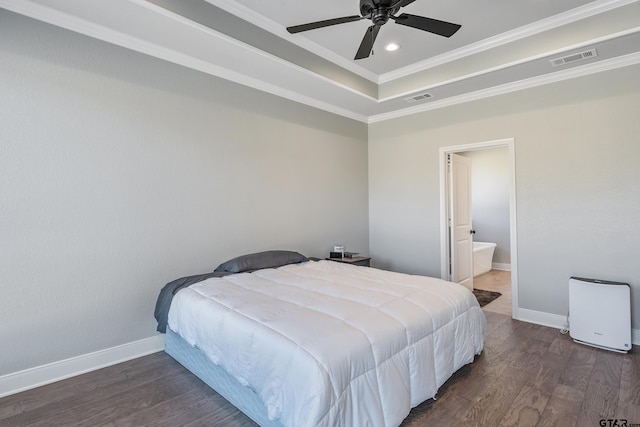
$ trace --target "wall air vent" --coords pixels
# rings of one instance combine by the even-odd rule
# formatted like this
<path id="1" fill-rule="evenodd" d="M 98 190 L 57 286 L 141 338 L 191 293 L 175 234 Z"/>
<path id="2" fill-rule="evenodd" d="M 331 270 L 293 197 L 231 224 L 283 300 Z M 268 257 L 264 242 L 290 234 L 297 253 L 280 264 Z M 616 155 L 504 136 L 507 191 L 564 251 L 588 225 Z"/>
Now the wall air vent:
<path id="1" fill-rule="evenodd" d="M 406 101 L 411 103 L 420 101 L 431 98 L 433 96 L 429 93 L 425 92 L 418 94 L 410 96 L 412 97 L 405 98 L 405 102 Z"/>
<path id="2" fill-rule="evenodd" d="M 550 61 L 553 67 L 556 67 L 571 63 L 578 61 L 589 59 L 597 56 L 597 52 L 595 48 L 589 50 L 572 54 L 558 58 L 552 59 Z"/>

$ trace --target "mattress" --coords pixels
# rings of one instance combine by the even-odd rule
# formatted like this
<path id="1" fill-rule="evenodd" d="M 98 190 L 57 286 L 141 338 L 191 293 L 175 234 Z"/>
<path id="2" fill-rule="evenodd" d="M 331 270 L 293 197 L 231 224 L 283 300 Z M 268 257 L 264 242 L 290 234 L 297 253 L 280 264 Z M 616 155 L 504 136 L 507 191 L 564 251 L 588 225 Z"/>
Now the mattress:
<path id="1" fill-rule="evenodd" d="M 166 335 L 165 351 L 172 357 L 230 402 L 262 427 L 283 427 L 277 420 L 269 420 L 263 403 L 259 396 L 250 388 L 242 385 L 221 367 L 212 363 L 201 351 L 185 342 L 179 335 L 168 329 Z"/>
<path id="2" fill-rule="evenodd" d="M 470 362 L 482 351 L 486 329 L 486 320 L 474 296 L 462 286 L 434 278 L 396 273 L 328 261 L 317 261 L 209 279 L 180 290 L 173 298 L 168 318 L 169 329 L 258 398 L 268 419 L 289 427 L 320 426 L 398 426 L 408 414 L 411 408 L 434 396 L 439 388 L 457 369 Z"/>

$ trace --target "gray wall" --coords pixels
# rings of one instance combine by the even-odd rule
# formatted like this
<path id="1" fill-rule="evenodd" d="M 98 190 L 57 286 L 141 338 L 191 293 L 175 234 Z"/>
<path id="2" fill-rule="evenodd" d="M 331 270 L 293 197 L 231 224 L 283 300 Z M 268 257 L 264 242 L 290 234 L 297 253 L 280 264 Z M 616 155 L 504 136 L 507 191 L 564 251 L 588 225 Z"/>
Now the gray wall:
<path id="1" fill-rule="evenodd" d="M 370 253 L 382 268 L 440 276 L 439 182 L 438 147 L 496 140 L 515 137 L 517 212 L 519 306 L 524 309 L 565 316 L 568 309 L 568 278 L 573 275 L 627 282 L 632 285 L 632 325 L 640 329 L 640 278 L 638 274 L 640 214 L 640 119 L 640 66 L 636 65 L 621 69 L 439 110 L 374 124 L 369 129 L 369 169 Z"/>
<path id="2" fill-rule="evenodd" d="M 493 258 L 493 263 L 510 264 L 510 164 L 507 146 L 457 153 L 472 160 L 472 199 L 473 229 L 477 232 L 474 236 L 474 241 L 483 242 L 492 242 L 497 244 Z"/>
<path id="3" fill-rule="evenodd" d="M 309 256 L 325 256 L 336 241 L 360 253 L 368 251 L 367 126 L 101 42 L 43 24 L 0 10 L 0 313 L 0 375 L 150 337 L 156 333 L 153 312 L 156 295 L 166 282 L 185 275 L 210 271 L 221 262 L 239 254 L 275 248 L 297 250 Z"/>

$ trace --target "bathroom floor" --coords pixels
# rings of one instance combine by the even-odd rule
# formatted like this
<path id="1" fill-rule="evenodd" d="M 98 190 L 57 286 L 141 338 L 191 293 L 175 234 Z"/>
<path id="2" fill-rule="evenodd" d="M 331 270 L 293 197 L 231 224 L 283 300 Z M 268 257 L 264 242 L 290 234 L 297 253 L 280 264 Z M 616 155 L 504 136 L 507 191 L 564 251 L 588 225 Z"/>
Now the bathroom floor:
<path id="1" fill-rule="evenodd" d="M 474 288 L 499 292 L 503 295 L 482 308 L 483 310 L 512 316 L 511 272 L 507 271 L 497 270 L 494 269 L 489 272 L 474 278 Z"/>

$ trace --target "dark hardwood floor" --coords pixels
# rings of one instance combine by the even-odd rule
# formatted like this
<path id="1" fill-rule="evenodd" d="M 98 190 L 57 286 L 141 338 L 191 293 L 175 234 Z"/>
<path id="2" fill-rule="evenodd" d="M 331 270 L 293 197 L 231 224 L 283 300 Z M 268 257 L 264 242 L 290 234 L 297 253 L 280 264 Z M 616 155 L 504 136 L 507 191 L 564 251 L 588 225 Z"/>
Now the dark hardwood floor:
<path id="1" fill-rule="evenodd" d="M 488 323 L 488 333 L 483 353 L 473 363 L 461 369 L 439 390 L 436 400 L 430 400 L 415 408 L 403 423 L 402 427 L 435 426 L 572 426 L 599 427 L 601 419 L 626 419 L 628 425 L 640 423 L 640 350 L 637 346 L 627 356 L 573 343 L 569 336 L 560 334 L 558 330 L 512 320 L 508 315 L 485 311 Z M 255 426 L 253 422 L 163 352 L 148 356 L 0 399 L 0 426 L 222 426 L 226 427 Z"/>

